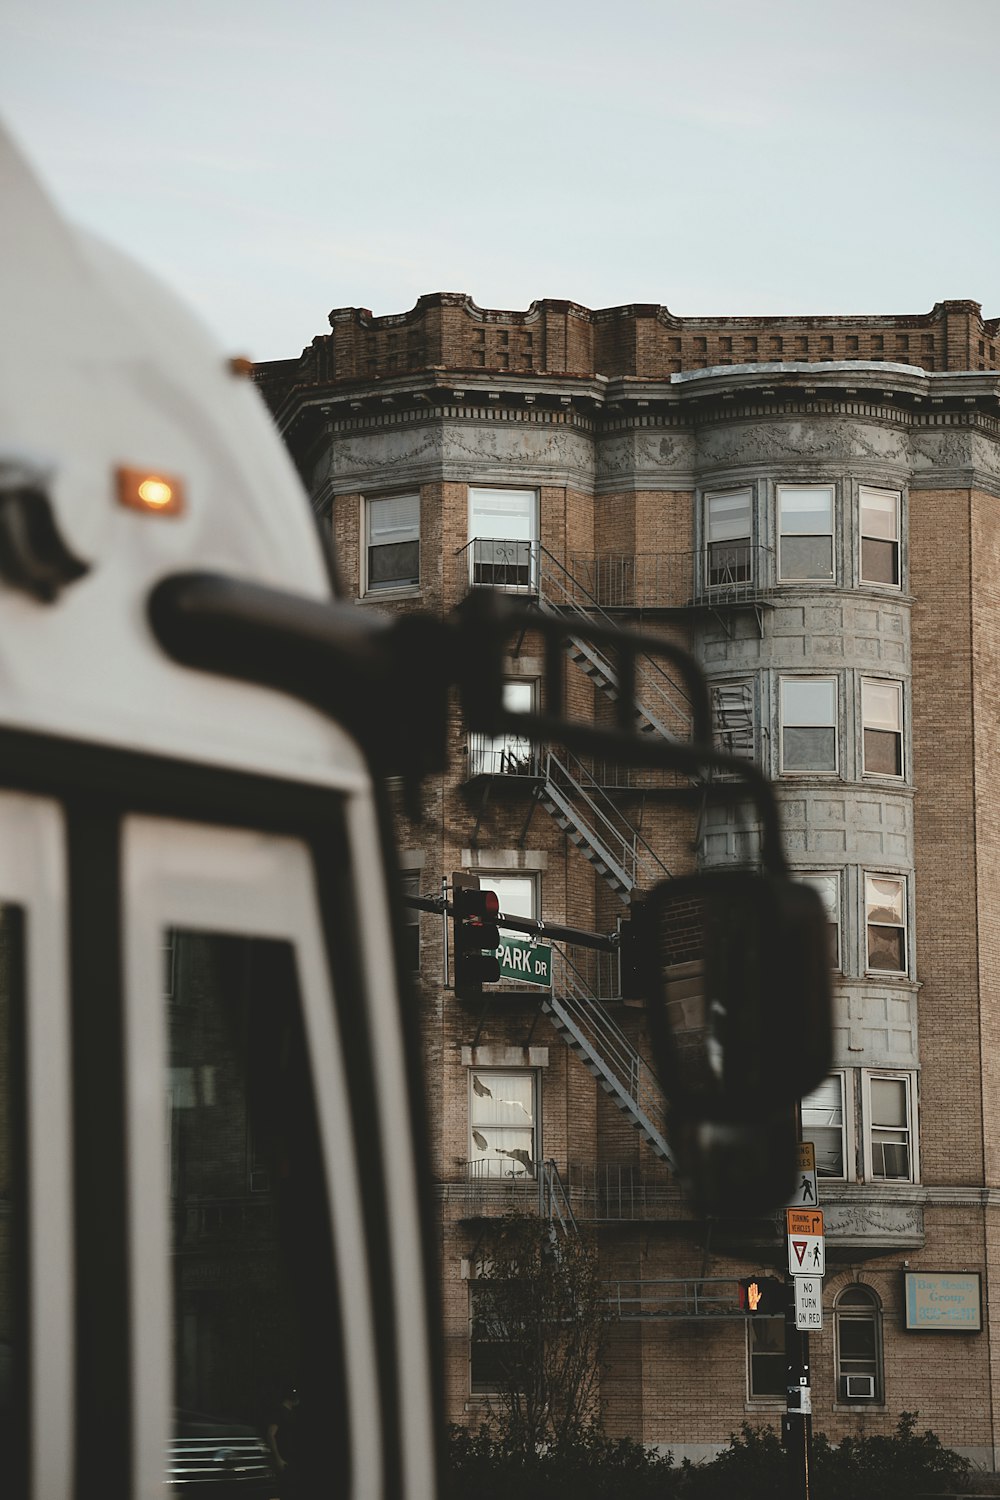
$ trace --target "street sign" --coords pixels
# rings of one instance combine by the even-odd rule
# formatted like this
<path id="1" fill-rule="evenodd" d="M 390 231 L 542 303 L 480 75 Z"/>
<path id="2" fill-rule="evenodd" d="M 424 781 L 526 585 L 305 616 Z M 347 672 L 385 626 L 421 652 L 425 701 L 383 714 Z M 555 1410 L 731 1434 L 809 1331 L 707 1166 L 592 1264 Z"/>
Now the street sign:
<path id="1" fill-rule="evenodd" d="M 796 1187 L 789 1201 L 789 1206 L 815 1206 L 818 1201 L 818 1195 L 815 1165 L 815 1150 L 813 1142 L 799 1142 L 798 1147 L 798 1168 L 796 1178 Z"/>
<path id="2" fill-rule="evenodd" d="M 793 1275 L 795 1304 L 796 1328 L 801 1331 L 820 1331 L 823 1325 L 822 1304 L 822 1278 L 816 1275 L 810 1276 Z"/>
<path id="3" fill-rule="evenodd" d="M 536 945 L 513 937 L 507 933 L 502 933 L 500 945 L 497 951 L 501 978 L 516 979 L 524 983 L 550 988 L 552 984 L 551 945 Z"/>
<path id="4" fill-rule="evenodd" d="M 825 1273 L 825 1246 L 823 1213 L 818 1210 L 790 1208 L 786 1210 L 786 1220 L 789 1273 L 794 1277 L 812 1275 L 822 1277 Z"/>

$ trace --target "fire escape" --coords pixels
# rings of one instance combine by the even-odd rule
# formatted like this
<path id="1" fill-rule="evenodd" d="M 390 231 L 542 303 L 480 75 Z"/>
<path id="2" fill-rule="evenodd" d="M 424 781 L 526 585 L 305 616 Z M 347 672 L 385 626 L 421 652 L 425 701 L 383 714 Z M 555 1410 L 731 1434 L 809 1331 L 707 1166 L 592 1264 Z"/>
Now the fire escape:
<path id="1" fill-rule="evenodd" d="M 470 747 L 469 781 L 480 781 L 482 792 L 473 845 L 492 790 L 499 781 L 515 778 L 556 823 L 626 908 L 636 893 L 669 877 L 669 869 L 608 790 L 600 767 L 589 767 L 564 749 L 551 746 L 540 751 L 508 734 L 497 741 L 478 736 Z M 682 618 L 699 602 L 690 600 L 690 581 L 696 570 L 692 553 L 657 559 L 657 575 L 651 580 L 644 559 L 631 559 L 632 569 L 608 570 L 615 559 L 574 563 L 573 572 L 536 541 L 477 538 L 465 548 L 472 583 L 505 588 L 531 597 L 541 611 L 560 615 L 569 621 L 617 623 L 607 608 L 645 607 L 669 598 L 688 601 L 669 613 Z M 555 1028 L 663 1162 L 674 1165 L 666 1134 L 666 1104 L 654 1073 L 603 1002 L 610 991 L 577 968 L 569 955 L 556 949 L 552 991 L 541 1005 Z M 647 656 L 635 663 L 636 730 L 667 741 L 690 739 L 693 719 L 685 693 L 658 662 Z M 727 745 L 753 741 L 752 708 L 742 687 L 713 698 L 716 730 Z M 612 702 L 620 689 L 614 666 L 596 646 L 570 630 L 567 652 L 579 671 Z M 714 588 L 711 607 L 719 613 L 729 604 L 752 603 L 758 608 L 759 591 Z M 660 565 L 670 564 L 673 576 L 669 580 Z M 735 583 L 743 584 L 745 558 Z"/>

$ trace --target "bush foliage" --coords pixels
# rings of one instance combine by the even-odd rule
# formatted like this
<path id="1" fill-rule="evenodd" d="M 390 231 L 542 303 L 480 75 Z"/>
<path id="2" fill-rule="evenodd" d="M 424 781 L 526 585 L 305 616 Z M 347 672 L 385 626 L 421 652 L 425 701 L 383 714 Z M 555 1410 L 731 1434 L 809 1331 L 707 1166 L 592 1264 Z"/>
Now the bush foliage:
<path id="1" fill-rule="evenodd" d="M 594 1428 L 576 1433 L 572 1442 L 528 1454 L 485 1426 L 476 1434 L 460 1428 L 452 1429 L 444 1500 L 586 1500 L 778 1500 L 789 1493 L 788 1461 L 777 1433 L 771 1428 L 757 1430 L 745 1424 L 724 1452 L 710 1463 L 674 1466 L 671 1454 L 661 1455 L 629 1439 L 606 1439 Z M 921 1496 L 962 1493 L 971 1466 L 930 1431 L 916 1432 L 917 1414 L 903 1412 L 893 1435 L 847 1438 L 835 1446 L 820 1434 L 814 1440 L 811 1500 L 917 1500 Z"/>

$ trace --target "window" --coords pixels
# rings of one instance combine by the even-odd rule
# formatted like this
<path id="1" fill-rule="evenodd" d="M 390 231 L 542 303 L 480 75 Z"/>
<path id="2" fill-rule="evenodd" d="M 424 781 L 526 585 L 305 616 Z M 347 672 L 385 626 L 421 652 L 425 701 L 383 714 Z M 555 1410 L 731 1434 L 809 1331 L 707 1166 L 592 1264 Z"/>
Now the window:
<path id="1" fill-rule="evenodd" d="M 401 931 L 403 966 L 410 973 L 418 973 L 420 969 L 420 910 L 408 905 L 404 901 L 402 908 L 402 927 Z M 401 890 L 403 897 L 420 896 L 420 871 L 402 871 L 401 880 Z"/>
<path id="2" fill-rule="evenodd" d="M 825 910 L 829 926 L 831 965 L 832 969 L 841 969 L 840 942 L 840 881 L 838 872 L 813 872 L 800 874 L 799 878 L 817 890 Z"/>
<path id="3" fill-rule="evenodd" d="M 825 1080 L 801 1102 L 802 1139 L 813 1143 L 815 1149 L 816 1169 L 818 1177 L 845 1180 L 848 1176 L 848 1149 L 846 1135 L 845 1095 L 847 1082 L 845 1073 L 835 1073 Z"/>
<path id="4" fill-rule="evenodd" d="M 855 1283 L 840 1293 L 834 1308 L 837 1399 L 844 1404 L 880 1404 L 883 1400 L 884 1385 L 882 1356 L 881 1305 L 872 1289 Z"/>
<path id="5" fill-rule="evenodd" d="M 537 496 L 535 490 L 499 489 L 482 489 L 469 490 L 472 584 L 531 591 L 536 586 L 537 522 Z"/>
<path id="6" fill-rule="evenodd" d="M 712 683 L 710 689 L 714 740 L 716 747 L 725 753 L 752 762 L 755 755 L 755 719 L 753 689 L 749 681 Z"/>
<path id="7" fill-rule="evenodd" d="M 834 575 L 833 529 L 834 491 L 833 486 L 778 486 L 779 545 L 779 577 L 784 580 L 832 579 Z"/>
<path id="8" fill-rule="evenodd" d="M 866 1174 L 873 1181 L 915 1181 L 912 1114 L 912 1080 L 910 1075 L 866 1074 L 865 1078 Z"/>
<path id="9" fill-rule="evenodd" d="M 866 936 L 867 969 L 871 971 L 902 974 L 907 972 L 906 915 L 906 884 L 904 878 L 872 875 L 865 875 Z"/>
<path id="10" fill-rule="evenodd" d="M 512 916 L 534 919 L 538 912 L 536 877 L 532 874 L 479 874 L 481 888 L 494 891 L 499 899 L 501 913 Z"/>
<path id="11" fill-rule="evenodd" d="M 861 581 L 899 588 L 900 584 L 900 508 L 901 497 L 899 492 L 862 487 L 859 492 L 861 544 Z"/>
<path id="12" fill-rule="evenodd" d="M 749 1397 L 753 1399 L 786 1397 L 787 1367 L 785 1345 L 785 1319 L 780 1316 L 752 1317 L 747 1320 Z"/>
<path id="13" fill-rule="evenodd" d="M 528 739 L 510 730 L 498 736 L 474 735 L 470 737 L 470 775 L 530 775 L 535 763 L 532 746 Z M 504 683 L 502 704 L 505 710 L 514 713 L 529 713 L 534 709 L 535 695 L 535 682 L 522 680 L 511 680 Z"/>
<path id="14" fill-rule="evenodd" d="M 863 733 L 863 774 L 897 777 L 903 776 L 903 715 L 902 684 L 895 681 L 863 679 L 861 686 Z"/>
<path id="15" fill-rule="evenodd" d="M 838 764 L 837 723 L 837 682 L 835 678 L 782 678 L 780 684 L 781 772 L 836 772 Z"/>
<path id="16" fill-rule="evenodd" d="M 415 586 L 419 581 L 419 546 L 420 494 L 368 499 L 366 509 L 367 541 L 367 591 L 374 591 Z"/>
<path id="17" fill-rule="evenodd" d="M 751 510 L 752 492 L 748 489 L 709 495 L 705 498 L 706 585 L 713 587 L 750 581 L 751 575 Z"/>
<path id="18" fill-rule="evenodd" d="M 500 1071 L 473 1069 L 470 1073 L 470 1146 L 469 1151 L 470 1175 L 474 1180 L 491 1179 L 521 1179 L 534 1177 L 537 1157 L 536 1140 L 536 1074 L 529 1070 Z"/>

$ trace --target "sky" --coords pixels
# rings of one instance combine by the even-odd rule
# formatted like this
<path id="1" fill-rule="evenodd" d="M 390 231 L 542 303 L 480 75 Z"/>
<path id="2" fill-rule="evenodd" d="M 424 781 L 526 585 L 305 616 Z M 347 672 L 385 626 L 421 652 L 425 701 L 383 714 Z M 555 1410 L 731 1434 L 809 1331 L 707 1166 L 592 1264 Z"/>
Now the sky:
<path id="1" fill-rule="evenodd" d="M 974 298 L 988 317 L 1000 315 L 1000 0 L 506 0 L 502 3 L 366 0 L 2 0 L 0 7 L 0 115 L 66 212 L 154 269 L 190 303 L 228 351 L 260 360 L 292 357 L 326 328 L 330 308 L 361 305 L 378 315 L 406 311 L 423 292 L 464 291 L 481 307 L 524 309 L 538 297 L 568 298 L 591 308 L 653 301 L 678 314 L 921 313 L 943 298 Z"/>

